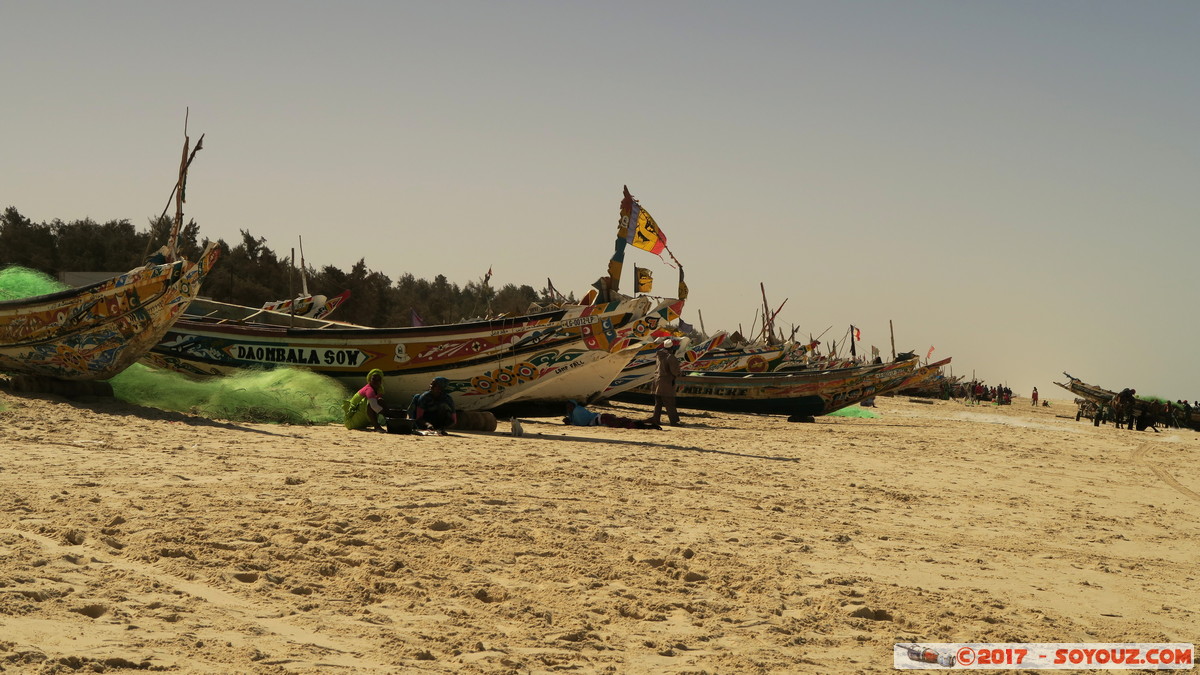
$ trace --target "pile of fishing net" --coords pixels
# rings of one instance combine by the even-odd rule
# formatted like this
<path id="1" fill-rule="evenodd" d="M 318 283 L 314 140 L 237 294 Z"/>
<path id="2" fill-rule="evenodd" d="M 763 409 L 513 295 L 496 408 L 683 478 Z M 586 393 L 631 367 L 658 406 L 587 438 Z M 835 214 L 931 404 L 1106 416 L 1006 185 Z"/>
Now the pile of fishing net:
<path id="1" fill-rule="evenodd" d="M 235 421 L 299 424 L 323 424 L 342 420 L 344 415 L 341 404 L 348 394 L 336 380 L 309 371 L 291 368 L 279 368 L 271 370 L 249 370 L 226 376 L 202 380 L 194 380 L 177 373 L 135 364 L 109 380 L 115 397 L 128 403 L 197 415 L 202 417 Z"/>
<path id="2" fill-rule="evenodd" d="M 13 266 L 0 270 L 0 301 L 18 299 L 48 294 L 68 289 L 70 287 L 39 271 L 17 266 Z"/>

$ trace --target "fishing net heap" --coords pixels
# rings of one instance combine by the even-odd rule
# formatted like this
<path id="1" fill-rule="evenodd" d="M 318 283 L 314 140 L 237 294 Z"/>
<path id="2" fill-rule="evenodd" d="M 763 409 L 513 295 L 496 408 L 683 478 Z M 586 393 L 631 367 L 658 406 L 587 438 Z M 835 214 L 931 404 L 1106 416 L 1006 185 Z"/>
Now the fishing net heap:
<path id="1" fill-rule="evenodd" d="M 238 421 L 297 424 L 323 424 L 343 420 L 341 404 L 348 394 L 336 380 L 306 370 L 287 368 L 268 370 L 249 370 L 226 376 L 198 381 L 177 373 L 135 364 L 109 380 L 115 396 L 126 402 L 210 418 Z"/>
<path id="2" fill-rule="evenodd" d="M 116 398 L 131 404 L 231 421 L 300 424 L 323 424 L 343 420 L 341 402 L 348 395 L 343 387 L 333 379 L 301 369 L 250 370 L 234 375 L 195 381 L 177 373 L 135 364 L 109 380 Z M 13 265 L 0 271 L 0 300 L 18 299 L 53 293 L 70 287 L 39 271 Z"/>
<path id="3" fill-rule="evenodd" d="M 50 276 L 38 271 L 18 266 L 13 266 L 0 270 L 0 301 L 18 299 L 54 293 L 71 287 L 58 281 Z"/>

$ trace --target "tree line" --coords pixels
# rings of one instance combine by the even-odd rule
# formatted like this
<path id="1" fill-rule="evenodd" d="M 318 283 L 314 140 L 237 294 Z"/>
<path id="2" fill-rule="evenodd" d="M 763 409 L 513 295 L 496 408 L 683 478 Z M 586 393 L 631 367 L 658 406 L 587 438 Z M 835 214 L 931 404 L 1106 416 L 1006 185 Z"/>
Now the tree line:
<path id="1" fill-rule="evenodd" d="M 426 324 L 453 323 L 479 317 L 527 313 L 531 305 L 553 303 L 557 296 L 548 286 L 539 291 L 528 285 L 507 284 L 496 290 L 484 278 L 459 286 L 440 274 L 431 281 L 406 273 L 396 280 L 368 268 L 362 258 L 347 272 L 330 265 L 319 268 L 305 266 L 308 290 L 332 296 L 348 289 L 352 293 L 331 318 L 364 325 L 386 327 L 410 326 L 417 317 Z M 152 219 L 146 229 L 138 230 L 126 219 L 98 223 L 90 219 L 34 223 L 10 206 L 0 216 L 0 268 L 17 265 L 55 276 L 67 271 L 121 273 L 137 267 L 167 239 L 173 221 L 165 216 Z M 200 295 L 216 300 L 254 307 L 300 294 L 300 271 L 294 267 L 290 255 L 278 256 L 262 238 L 242 229 L 241 241 L 232 246 L 218 238 L 221 258 L 204 283 Z M 191 220 L 180 230 L 179 249 L 182 255 L 195 261 L 210 239 L 198 240 L 199 226 Z M 565 299 L 574 303 L 573 293 Z"/>

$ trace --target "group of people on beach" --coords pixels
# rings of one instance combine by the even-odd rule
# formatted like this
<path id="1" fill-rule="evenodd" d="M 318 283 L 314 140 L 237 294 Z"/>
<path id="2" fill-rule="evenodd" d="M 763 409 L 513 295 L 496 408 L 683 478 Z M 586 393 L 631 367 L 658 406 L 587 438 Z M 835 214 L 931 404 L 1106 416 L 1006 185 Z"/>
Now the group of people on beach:
<path id="1" fill-rule="evenodd" d="M 575 401 L 568 401 L 564 424 L 579 426 L 601 426 L 636 429 L 662 429 L 661 414 L 666 413 L 670 426 L 681 426 L 675 403 L 675 394 L 679 378 L 682 372 L 680 363 L 674 352 L 676 344 L 674 338 L 663 338 L 658 343 L 654 391 L 655 405 L 653 414 L 649 419 L 641 420 L 604 413 L 594 413 Z M 412 431 L 429 432 L 444 435 L 457 421 L 457 412 L 452 398 L 447 390 L 449 379 L 439 376 L 433 378 L 427 390 L 414 396 L 407 409 L 400 414 L 411 420 Z M 382 369 L 373 369 L 367 374 L 367 383 L 343 403 L 344 423 L 347 429 L 388 431 Z"/>
<path id="2" fill-rule="evenodd" d="M 457 422 L 457 412 L 452 398 L 447 391 L 448 379 L 440 376 L 432 379 L 427 390 L 414 396 L 404 414 L 411 420 L 413 431 L 428 431 L 446 436 L 447 430 Z M 346 429 L 371 429 L 388 432 L 382 369 L 373 369 L 368 373 L 367 383 L 343 403 Z"/>
<path id="3" fill-rule="evenodd" d="M 951 398 L 964 398 L 969 405 L 976 405 L 982 402 L 993 402 L 999 405 L 1007 405 L 1012 403 L 1012 389 L 1006 386 L 989 386 L 980 380 L 968 383 L 964 383 L 953 388 L 950 393 Z M 1034 393 L 1036 406 L 1036 387 Z"/>

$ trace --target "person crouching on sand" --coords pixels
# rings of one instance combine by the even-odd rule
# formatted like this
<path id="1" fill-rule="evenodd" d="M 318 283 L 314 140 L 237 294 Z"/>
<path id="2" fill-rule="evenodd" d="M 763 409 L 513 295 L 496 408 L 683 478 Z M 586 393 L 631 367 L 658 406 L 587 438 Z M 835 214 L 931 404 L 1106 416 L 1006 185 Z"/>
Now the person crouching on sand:
<path id="1" fill-rule="evenodd" d="M 344 422 L 347 429 L 365 429 L 372 426 L 379 431 L 386 431 L 386 420 L 383 414 L 384 406 L 383 396 L 384 390 L 382 379 L 383 371 L 379 369 L 372 369 L 367 376 L 367 383 L 351 397 L 342 403 L 345 414 Z"/>
<path id="2" fill-rule="evenodd" d="M 413 420 L 414 428 L 418 430 L 434 430 L 441 435 L 446 435 L 446 429 L 456 424 L 457 418 L 454 402 L 451 397 L 446 391 L 449 381 L 446 377 L 434 377 L 428 390 L 413 397 L 408 414 Z"/>

